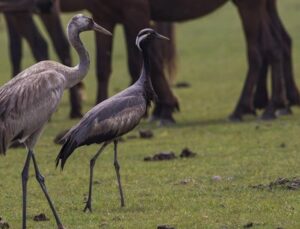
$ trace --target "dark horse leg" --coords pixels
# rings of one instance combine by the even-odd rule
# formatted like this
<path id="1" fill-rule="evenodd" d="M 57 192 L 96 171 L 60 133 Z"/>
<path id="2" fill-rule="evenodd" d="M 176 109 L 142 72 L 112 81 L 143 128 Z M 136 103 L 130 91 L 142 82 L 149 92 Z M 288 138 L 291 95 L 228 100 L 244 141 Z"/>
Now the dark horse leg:
<path id="1" fill-rule="evenodd" d="M 33 20 L 32 15 L 29 11 L 24 11 L 20 12 L 9 12 L 5 13 L 5 17 L 9 28 L 10 51 L 12 59 L 13 71 L 13 76 L 19 73 L 21 69 L 20 65 L 21 59 L 21 37 L 24 37 L 27 41 L 32 51 L 34 57 L 36 61 L 39 61 L 49 59 L 47 43 L 40 33 Z M 58 10 L 53 10 L 53 12 L 45 13 L 40 14 L 41 18 L 45 25 L 53 42 L 56 51 L 59 57 L 63 63 L 67 65 L 71 65 L 71 61 L 69 44 L 64 35 L 63 29 L 62 29 L 58 13 Z M 82 84 L 79 84 L 70 89 L 71 110 L 70 115 L 71 118 L 77 118 L 82 116 L 81 111 L 81 98 L 80 91 L 82 87 Z"/>
<path id="2" fill-rule="evenodd" d="M 294 76 L 292 64 L 292 40 L 291 38 L 284 27 L 279 17 L 278 10 L 277 12 L 276 0 L 268 0 L 267 7 L 269 14 L 271 18 L 271 21 L 273 25 L 277 30 L 279 34 L 281 43 L 281 47 L 283 51 L 283 72 L 285 83 L 288 102 L 289 106 L 296 105 L 300 105 L 300 99 L 299 92 L 294 79 Z"/>
<path id="3" fill-rule="evenodd" d="M 254 96 L 254 108 L 260 109 L 264 109 L 268 106 L 269 100 L 268 90 L 267 85 L 267 74 L 269 65 L 266 59 L 264 57 L 260 71 Z"/>
<path id="4" fill-rule="evenodd" d="M 96 71 L 98 83 L 97 96 L 96 104 L 108 98 L 109 78 L 111 73 L 112 65 L 111 67 L 112 55 L 112 48 L 113 36 L 106 36 L 99 33 L 95 33 L 96 49 L 97 49 L 96 54 Z M 113 34 L 116 23 L 101 17 L 102 18 L 98 18 L 95 14 L 94 19 L 94 20 L 99 23 Z"/>
<path id="5" fill-rule="evenodd" d="M 6 23 L 8 31 L 9 48 L 10 52 L 10 60 L 12 64 L 12 76 L 14 76 L 18 74 L 21 70 L 22 49 L 22 42 L 21 37 L 19 34 L 14 28 L 13 22 L 10 19 L 10 17 L 5 15 Z"/>
<path id="6" fill-rule="evenodd" d="M 265 60 L 270 64 L 272 73 L 272 94 L 271 99 L 263 115 L 263 119 L 274 119 L 276 110 L 285 107 L 286 104 L 285 91 L 283 79 L 282 54 L 277 36 L 277 35 L 271 25 L 270 19 L 267 12 L 267 0 L 256 0 L 250 2 L 246 0 L 235 1 L 238 8 L 240 16 L 242 20 L 244 30 L 247 42 L 248 57 L 249 67 L 246 80 L 240 99 L 234 112 L 230 117 L 231 120 L 241 120 L 243 115 L 248 114 L 255 114 L 254 105 L 254 94 L 259 77 L 266 75 L 265 72 L 266 65 L 264 61 Z"/>
<path id="7" fill-rule="evenodd" d="M 9 27 L 9 40 L 13 41 L 20 38 L 20 36 L 24 37 L 28 42 L 31 49 L 34 57 L 37 62 L 43 60 L 48 59 L 48 49 L 47 44 L 45 40 L 39 32 L 36 26 L 30 13 L 26 11 L 21 12 L 5 12 L 5 18 Z M 16 50 L 20 48 L 19 44 L 17 42 L 15 49 L 12 49 L 13 53 L 10 54 L 15 57 L 13 58 L 19 60 L 20 56 L 18 57 L 16 56 L 21 54 L 21 52 Z M 13 62 L 13 69 L 18 69 L 18 62 Z M 10 37 L 18 34 L 19 38 Z M 11 43 L 11 46 L 15 44 Z M 13 73 L 16 74 L 16 72 Z"/>
<path id="8" fill-rule="evenodd" d="M 59 6 L 57 0 L 56 3 L 49 13 L 40 13 L 39 15 L 51 39 L 56 52 L 59 58 L 64 65 L 71 66 L 72 62 L 70 52 L 70 46 L 68 41 L 64 33 L 59 15 Z M 70 89 L 70 104 L 71 102 L 70 118 L 79 118 L 83 116 L 81 112 L 82 108 L 81 104 L 82 102 L 82 97 L 80 92 L 83 86 L 82 81 Z"/>

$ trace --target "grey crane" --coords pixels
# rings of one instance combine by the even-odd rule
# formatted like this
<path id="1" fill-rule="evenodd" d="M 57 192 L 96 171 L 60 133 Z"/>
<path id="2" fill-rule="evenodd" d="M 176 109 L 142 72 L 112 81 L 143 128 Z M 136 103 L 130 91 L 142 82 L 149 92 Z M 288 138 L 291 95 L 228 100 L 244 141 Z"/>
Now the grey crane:
<path id="1" fill-rule="evenodd" d="M 67 159 L 73 152 L 78 147 L 95 143 L 102 144 L 99 150 L 90 161 L 90 169 L 89 192 L 88 197 L 84 211 L 88 210 L 92 211 L 91 205 L 93 176 L 93 168 L 98 157 L 106 146 L 113 141 L 114 145 L 114 166 L 116 172 L 121 202 L 121 207 L 125 206 L 120 176 L 120 167 L 117 158 L 117 148 L 118 140 L 121 136 L 130 131 L 140 122 L 151 102 L 155 99 L 156 95 L 153 89 L 150 77 L 150 65 L 148 55 L 149 45 L 154 38 L 167 39 L 152 29 L 147 28 L 140 31 L 137 36 L 136 41 L 137 46 L 143 55 L 143 67 L 139 79 L 131 86 L 97 105 L 85 114 L 78 124 L 70 129 L 63 138 L 64 143 L 57 157 L 56 162 L 57 167 L 61 162 L 61 168 L 63 169 Z"/>
<path id="2" fill-rule="evenodd" d="M 26 207 L 27 185 L 30 161 L 32 158 L 34 166 L 36 177 L 47 199 L 56 220 L 58 228 L 64 228 L 57 214 L 50 198 L 47 192 L 43 177 L 40 172 L 34 154 L 34 147 L 45 125 L 57 108 L 63 94 L 64 90 L 73 86 L 82 80 L 88 71 L 90 62 L 88 52 L 84 47 L 79 37 L 79 33 L 84 31 L 93 30 L 98 31 L 107 35 L 112 34 L 94 22 L 93 19 L 80 14 L 73 17 L 70 21 L 67 28 L 68 38 L 71 44 L 76 50 L 79 56 L 79 64 L 74 67 L 68 67 L 53 61 L 42 61 L 26 69 L 8 82 L 0 88 L 0 154 L 5 154 L 9 146 L 12 142 L 17 141 L 24 144 L 28 150 L 28 152 L 22 174 L 23 209 L 22 210 L 23 215 L 22 228 L 26 229 Z"/>

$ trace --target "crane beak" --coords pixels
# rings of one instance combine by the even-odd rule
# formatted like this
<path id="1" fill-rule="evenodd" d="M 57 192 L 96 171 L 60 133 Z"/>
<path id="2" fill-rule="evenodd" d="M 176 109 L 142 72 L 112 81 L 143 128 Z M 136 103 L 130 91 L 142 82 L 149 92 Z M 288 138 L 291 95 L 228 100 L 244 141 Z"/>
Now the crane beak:
<path id="1" fill-rule="evenodd" d="M 93 30 L 97 31 L 98 32 L 102 33 L 106 35 L 112 36 L 112 34 L 107 30 L 99 25 L 95 23 L 93 25 Z"/>
<path id="2" fill-rule="evenodd" d="M 159 39 L 168 40 L 169 42 L 170 39 L 169 38 L 162 35 L 158 33 L 156 33 L 156 37 Z"/>

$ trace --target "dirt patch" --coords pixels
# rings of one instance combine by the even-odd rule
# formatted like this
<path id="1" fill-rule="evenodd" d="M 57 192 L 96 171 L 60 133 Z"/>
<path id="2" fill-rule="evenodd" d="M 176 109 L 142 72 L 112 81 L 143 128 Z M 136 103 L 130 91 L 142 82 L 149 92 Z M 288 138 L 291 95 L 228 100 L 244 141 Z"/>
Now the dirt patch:
<path id="1" fill-rule="evenodd" d="M 160 152 L 152 156 L 150 156 L 144 157 L 144 161 L 156 161 L 169 160 L 176 159 L 177 157 L 175 153 L 171 151 L 166 151 L 168 152 Z M 185 147 L 181 152 L 179 156 L 181 158 L 191 158 L 196 156 L 196 153 L 191 151 L 189 148 Z"/>
<path id="2" fill-rule="evenodd" d="M 35 221 L 49 221 L 49 217 L 48 219 L 47 216 L 43 213 L 40 214 L 33 217 L 34 222 Z"/>
<path id="3" fill-rule="evenodd" d="M 8 223 L 1 218 L 3 217 L 0 217 L 0 229 L 9 229 L 10 227 Z"/>
<path id="4" fill-rule="evenodd" d="M 149 138 L 153 138 L 153 136 L 154 136 L 152 131 L 150 130 L 140 130 L 139 132 L 140 138 L 149 139 Z"/>
<path id="5" fill-rule="evenodd" d="M 158 224 L 157 229 L 175 229 L 175 227 L 168 225 L 159 225 Z"/>
<path id="6" fill-rule="evenodd" d="M 180 154 L 179 156 L 182 158 L 186 158 L 195 157 L 196 155 L 196 153 L 191 151 L 189 148 L 184 148 Z"/>
<path id="7" fill-rule="evenodd" d="M 252 188 L 263 189 L 267 189 L 271 190 L 277 188 L 281 188 L 289 190 L 299 190 L 300 188 L 300 178 L 298 177 L 290 178 L 292 179 L 286 178 L 280 178 L 280 177 L 273 181 L 268 184 L 260 184 L 251 186 Z"/>
<path id="8" fill-rule="evenodd" d="M 144 161 L 155 161 L 170 160 L 175 159 L 176 157 L 174 152 L 162 152 L 158 153 L 151 157 L 151 156 L 146 157 L 145 156 Z"/>
<path id="9" fill-rule="evenodd" d="M 180 81 L 182 82 L 179 82 L 174 85 L 176 89 L 177 88 L 187 88 L 191 87 L 190 83 L 184 81 Z"/>

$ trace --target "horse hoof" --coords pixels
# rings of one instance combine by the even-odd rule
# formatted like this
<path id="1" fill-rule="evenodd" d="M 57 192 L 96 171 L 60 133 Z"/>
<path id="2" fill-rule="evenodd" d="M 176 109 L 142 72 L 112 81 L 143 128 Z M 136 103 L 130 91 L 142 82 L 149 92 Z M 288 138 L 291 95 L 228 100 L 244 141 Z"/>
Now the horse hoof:
<path id="1" fill-rule="evenodd" d="M 83 117 L 83 115 L 79 112 L 72 112 L 69 117 L 71 118 L 69 119 L 79 119 Z"/>
<path id="2" fill-rule="evenodd" d="M 264 112 L 260 118 L 261 120 L 265 121 L 269 121 L 273 120 L 277 118 L 274 112 Z"/>
<path id="3" fill-rule="evenodd" d="M 290 107 L 286 107 L 286 108 L 279 109 L 276 111 L 276 115 L 278 116 L 291 115 L 292 115 L 292 111 Z"/>
<path id="4" fill-rule="evenodd" d="M 242 119 L 242 115 L 233 113 L 234 114 L 232 114 L 228 117 L 229 121 L 234 122 L 242 122 L 243 120 Z"/>
<path id="5" fill-rule="evenodd" d="M 176 122 L 173 118 L 170 118 L 166 119 L 160 119 L 159 122 L 159 126 L 170 126 L 176 124 Z"/>

